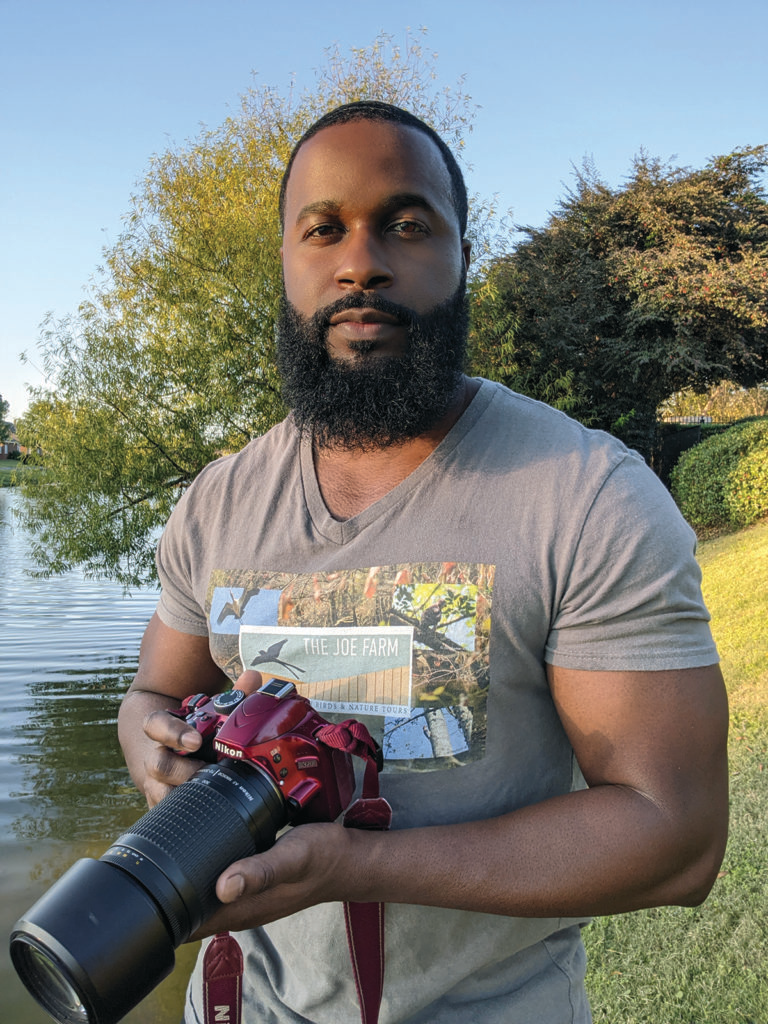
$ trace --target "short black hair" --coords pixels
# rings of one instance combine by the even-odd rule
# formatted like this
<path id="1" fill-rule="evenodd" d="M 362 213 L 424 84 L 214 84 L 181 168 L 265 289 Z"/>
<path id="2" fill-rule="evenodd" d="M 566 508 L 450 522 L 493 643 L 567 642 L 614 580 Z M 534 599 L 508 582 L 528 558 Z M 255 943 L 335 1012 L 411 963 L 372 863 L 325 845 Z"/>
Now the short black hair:
<path id="1" fill-rule="evenodd" d="M 389 103 L 373 100 L 363 100 L 341 105 L 329 111 L 313 123 L 305 132 L 293 148 L 282 178 L 278 206 L 281 223 L 284 227 L 286 189 L 293 163 L 302 145 L 323 129 L 355 120 L 385 121 L 417 129 L 428 136 L 439 148 L 451 182 L 451 200 L 458 218 L 462 238 L 466 234 L 468 215 L 468 196 L 463 174 L 451 150 L 434 129 L 412 113 Z"/>

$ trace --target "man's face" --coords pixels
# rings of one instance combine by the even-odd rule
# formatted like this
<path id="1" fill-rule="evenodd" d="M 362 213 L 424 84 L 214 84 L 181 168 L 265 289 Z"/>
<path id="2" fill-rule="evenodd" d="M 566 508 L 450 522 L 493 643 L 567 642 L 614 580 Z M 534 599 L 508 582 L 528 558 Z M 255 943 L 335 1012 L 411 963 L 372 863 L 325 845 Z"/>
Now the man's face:
<path id="1" fill-rule="evenodd" d="M 450 179 L 438 148 L 421 131 L 384 122 L 360 120 L 322 130 L 301 147 L 293 164 L 286 193 L 283 263 L 286 300 L 280 323 L 279 358 L 288 400 L 301 424 L 311 426 L 321 440 L 355 446 L 392 443 L 430 428 L 442 415 L 460 378 L 466 334 L 464 284 L 470 246 L 463 243 L 451 197 Z M 423 406 L 416 422 L 388 407 L 394 401 L 404 407 Z M 383 416 L 386 421 L 377 429 L 374 422 Z"/>

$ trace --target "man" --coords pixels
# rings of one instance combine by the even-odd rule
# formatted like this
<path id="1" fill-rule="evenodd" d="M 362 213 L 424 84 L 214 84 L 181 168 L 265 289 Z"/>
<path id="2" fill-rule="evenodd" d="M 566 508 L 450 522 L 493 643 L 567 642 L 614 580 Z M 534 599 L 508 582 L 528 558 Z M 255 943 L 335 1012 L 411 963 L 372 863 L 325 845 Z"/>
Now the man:
<path id="1" fill-rule="evenodd" d="M 694 537 L 651 472 L 619 442 L 492 383 L 464 378 L 466 240 L 466 192 L 454 159 L 434 133 L 414 117 L 385 104 L 365 103 L 343 107 L 320 120 L 297 146 L 286 174 L 282 201 L 285 298 L 278 354 L 292 416 L 239 454 L 208 466 L 178 505 L 157 552 L 164 595 L 143 641 L 139 671 L 120 712 L 121 738 L 134 779 L 153 804 L 200 765 L 173 749 L 197 750 L 199 736 L 164 710 L 191 692 L 215 693 L 255 661 L 261 672 L 291 680 L 327 711 L 361 708 L 384 744 L 382 791 L 394 808 L 391 832 L 362 832 L 323 822 L 288 830 L 269 851 L 230 866 L 217 882 L 222 908 L 204 930 L 237 929 L 246 956 L 244 1021 L 353 1022 L 358 1014 L 339 901 L 386 903 L 386 971 L 381 1022 L 588 1022 L 580 928 L 591 916 L 668 903 L 696 904 L 709 892 L 724 851 L 727 818 L 726 703 L 693 558 Z M 337 651 L 362 655 L 324 671 L 317 658 L 335 636 Z M 203 1021 L 198 977 L 192 982 L 186 1021 Z M 279 639 L 313 650 L 318 656 L 301 663 Z M 391 652 L 388 672 L 377 672 L 376 657 Z M 264 663 L 279 641 L 279 666 Z"/>

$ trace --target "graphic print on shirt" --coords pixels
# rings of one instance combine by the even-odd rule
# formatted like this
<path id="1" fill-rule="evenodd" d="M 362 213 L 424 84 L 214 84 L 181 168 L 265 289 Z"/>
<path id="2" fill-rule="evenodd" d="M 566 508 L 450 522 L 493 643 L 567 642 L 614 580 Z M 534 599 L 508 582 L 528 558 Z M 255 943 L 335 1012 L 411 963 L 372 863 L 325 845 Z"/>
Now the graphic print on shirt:
<path id="1" fill-rule="evenodd" d="M 234 682 L 244 668 L 255 668 L 265 676 L 288 680 L 330 721 L 353 717 L 363 721 L 382 746 L 386 770 L 432 770 L 455 767 L 483 758 L 485 751 L 487 694 L 490 676 L 488 655 L 494 566 L 447 562 L 386 566 L 300 574 L 269 571 L 215 570 L 210 577 L 206 601 L 212 656 Z"/>

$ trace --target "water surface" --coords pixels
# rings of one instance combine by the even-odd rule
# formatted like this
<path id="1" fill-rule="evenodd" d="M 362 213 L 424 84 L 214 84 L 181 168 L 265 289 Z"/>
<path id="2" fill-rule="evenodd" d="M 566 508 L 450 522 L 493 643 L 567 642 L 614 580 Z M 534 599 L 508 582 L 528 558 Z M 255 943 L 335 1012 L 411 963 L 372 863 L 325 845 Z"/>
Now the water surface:
<path id="1" fill-rule="evenodd" d="M 4 996 L 3 1020 L 13 1024 L 44 1024 L 51 1020 L 25 991 L 9 962 L 7 938 L 16 920 L 79 856 L 98 856 L 146 809 L 128 776 L 116 738 L 116 715 L 121 698 L 135 673 L 140 640 L 157 600 L 156 591 L 142 590 L 126 595 L 118 584 L 84 579 L 80 572 L 46 580 L 32 579 L 23 526 L 13 512 L 22 508 L 19 496 L 12 488 L 0 489 L 0 607 L 3 613 L 0 639 L 0 911 L 3 927 L 0 985 Z M 125 1019 L 126 1024 L 179 1024 L 182 995 L 194 950 L 185 948 L 179 952 L 177 971 Z"/>

